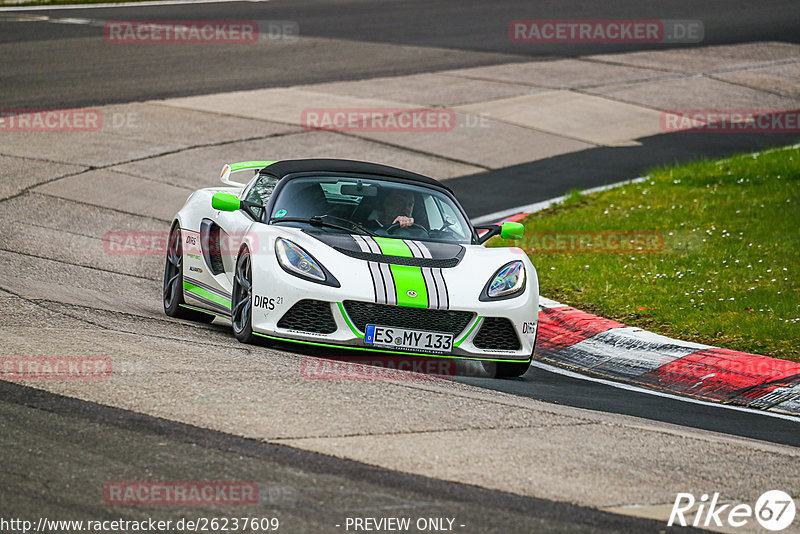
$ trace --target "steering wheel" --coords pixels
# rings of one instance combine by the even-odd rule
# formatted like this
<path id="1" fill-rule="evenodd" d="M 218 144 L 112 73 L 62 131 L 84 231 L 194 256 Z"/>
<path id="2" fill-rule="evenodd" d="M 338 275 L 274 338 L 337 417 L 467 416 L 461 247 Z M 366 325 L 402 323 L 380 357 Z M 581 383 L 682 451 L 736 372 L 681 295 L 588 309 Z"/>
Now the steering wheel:
<path id="1" fill-rule="evenodd" d="M 420 224 L 414 223 L 410 226 L 406 227 L 401 227 L 399 223 L 394 223 L 385 229 L 386 233 L 389 235 L 394 235 L 398 229 L 419 233 L 424 233 L 425 236 L 429 236 L 427 229 Z"/>

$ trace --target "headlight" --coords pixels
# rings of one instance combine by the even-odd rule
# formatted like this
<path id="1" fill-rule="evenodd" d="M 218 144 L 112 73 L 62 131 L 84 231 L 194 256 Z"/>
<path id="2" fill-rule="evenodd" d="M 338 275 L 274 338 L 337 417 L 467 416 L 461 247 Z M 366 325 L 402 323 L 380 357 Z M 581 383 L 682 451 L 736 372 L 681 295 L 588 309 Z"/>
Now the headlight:
<path id="1" fill-rule="evenodd" d="M 285 270 L 291 274 L 314 281 L 325 283 L 328 279 L 325 269 L 308 253 L 302 248 L 290 241 L 280 238 L 276 239 L 276 253 L 279 263 Z"/>
<path id="2" fill-rule="evenodd" d="M 525 269 L 521 261 L 514 261 L 504 266 L 496 272 L 494 276 L 487 285 L 485 291 L 486 296 L 493 299 L 510 296 L 522 290 L 525 285 Z"/>

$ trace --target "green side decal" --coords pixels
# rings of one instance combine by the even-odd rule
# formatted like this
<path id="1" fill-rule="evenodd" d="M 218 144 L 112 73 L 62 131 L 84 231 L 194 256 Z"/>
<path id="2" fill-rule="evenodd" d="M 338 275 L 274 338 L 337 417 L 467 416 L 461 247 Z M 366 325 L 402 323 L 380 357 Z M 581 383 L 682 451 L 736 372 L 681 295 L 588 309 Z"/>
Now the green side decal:
<path id="1" fill-rule="evenodd" d="M 343 303 L 339 302 L 337 304 L 340 311 L 348 326 L 355 335 L 362 338 L 364 337 L 364 334 L 360 333 L 352 323 L 349 317 L 344 308 Z"/>
<path id="2" fill-rule="evenodd" d="M 184 280 L 183 285 L 184 289 L 189 292 L 221 305 L 227 309 L 231 309 L 231 302 L 230 300 L 211 292 L 205 289 L 190 283 Z"/>
<path id="3" fill-rule="evenodd" d="M 395 283 L 397 305 L 410 307 L 425 308 L 429 306 L 427 291 L 421 268 L 412 266 L 390 265 L 390 269 Z M 374 237 L 384 255 L 403 257 L 412 257 L 411 249 L 401 240 L 397 239 Z"/>
<path id="4" fill-rule="evenodd" d="M 261 168 L 268 166 L 276 162 L 274 161 L 245 161 L 247 162 L 242 162 L 230 164 L 231 172 L 236 172 L 241 170 Z"/>
<path id="5" fill-rule="evenodd" d="M 477 316 L 473 324 L 470 328 L 465 335 L 458 340 L 453 343 L 453 346 L 456 347 L 460 346 L 466 338 L 470 335 L 477 325 L 481 322 L 482 318 L 482 316 Z"/>

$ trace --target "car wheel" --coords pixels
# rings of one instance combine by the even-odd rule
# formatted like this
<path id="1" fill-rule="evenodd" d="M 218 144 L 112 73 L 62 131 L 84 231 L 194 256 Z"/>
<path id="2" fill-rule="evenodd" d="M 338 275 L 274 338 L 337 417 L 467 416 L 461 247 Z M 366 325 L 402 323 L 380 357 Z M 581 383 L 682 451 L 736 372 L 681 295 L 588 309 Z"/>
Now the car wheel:
<path id="1" fill-rule="evenodd" d="M 169 316 L 204 323 L 209 323 L 213 321 L 214 315 L 193 310 L 180 306 L 184 304 L 183 293 L 183 262 L 182 239 L 180 228 L 176 223 L 172 229 L 169 236 L 163 283 L 163 304 L 165 313 Z"/>
<path id="2" fill-rule="evenodd" d="M 235 337 L 241 342 L 252 344 L 256 342 L 256 337 L 252 331 L 252 261 L 251 256 L 247 248 L 243 248 L 238 256 L 234 276 L 232 295 L 231 321 Z"/>
<path id="3" fill-rule="evenodd" d="M 487 373 L 496 378 L 513 378 L 522 376 L 528 371 L 531 361 L 517 362 L 482 362 L 482 366 Z"/>
<path id="4" fill-rule="evenodd" d="M 537 328 L 531 353 L 531 359 L 525 362 L 481 362 L 484 369 L 488 374 L 496 378 L 515 378 L 524 375 L 530 367 L 534 354 L 539 332 Z"/>

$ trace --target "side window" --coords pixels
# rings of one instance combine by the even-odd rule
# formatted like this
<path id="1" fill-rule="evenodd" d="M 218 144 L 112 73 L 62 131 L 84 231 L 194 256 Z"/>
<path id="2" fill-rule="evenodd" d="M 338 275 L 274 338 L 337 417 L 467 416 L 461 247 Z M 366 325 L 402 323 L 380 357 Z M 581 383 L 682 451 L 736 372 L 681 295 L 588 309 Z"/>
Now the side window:
<path id="1" fill-rule="evenodd" d="M 436 204 L 439 206 L 442 216 L 444 219 L 442 226 L 446 225 L 449 230 L 457 235 L 461 238 L 467 238 L 468 236 L 465 231 L 459 223 L 461 219 L 456 213 L 451 205 L 438 199 L 435 199 Z"/>
<path id="2" fill-rule="evenodd" d="M 442 227 L 443 221 L 440 210 L 434 198 L 430 195 L 425 195 L 425 199 L 424 202 L 428 220 L 429 227 L 432 229 L 438 229 Z"/>
<path id="3" fill-rule="evenodd" d="M 264 205 L 266 205 L 270 198 L 273 192 L 278 180 L 274 177 L 267 175 L 260 175 L 245 197 L 244 200 Z M 253 211 L 260 219 L 263 210 L 254 208 Z"/>

